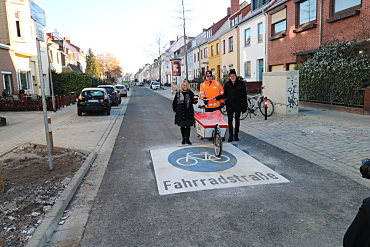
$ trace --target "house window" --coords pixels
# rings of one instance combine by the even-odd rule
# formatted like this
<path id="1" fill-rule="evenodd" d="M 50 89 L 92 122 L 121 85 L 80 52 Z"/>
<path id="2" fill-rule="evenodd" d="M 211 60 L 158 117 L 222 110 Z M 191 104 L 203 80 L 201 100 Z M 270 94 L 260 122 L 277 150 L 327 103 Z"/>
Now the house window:
<path id="1" fill-rule="evenodd" d="M 208 48 L 207 46 L 204 50 L 204 58 L 207 58 L 208 56 Z"/>
<path id="2" fill-rule="evenodd" d="M 334 13 L 336 13 L 345 10 L 349 8 L 354 7 L 361 4 L 361 0 L 332 0 L 334 9 Z"/>
<path id="3" fill-rule="evenodd" d="M 253 11 L 257 9 L 270 2 L 272 0 L 253 0 L 251 1 L 252 11 Z"/>
<path id="4" fill-rule="evenodd" d="M 263 23 L 261 22 L 262 23 L 258 23 L 258 43 L 261 43 L 263 40 Z"/>
<path id="5" fill-rule="evenodd" d="M 315 0 L 309 0 L 299 3 L 299 25 L 300 25 L 316 20 L 316 11 L 317 1 Z"/>
<path id="6" fill-rule="evenodd" d="M 227 53 L 226 52 L 226 40 L 221 41 L 224 43 L 222 43 L 223 49 L 223 54 Z"/>
<path id="7" fill-rule="evenodd" d="M 250 28 L 249 28 L 245 30 L 245 47 L 250 46 L 251 42 L 251 37 Z"/>
<path id="8" fill-rule="evenodd" d="M 244 65 L 245 71 L 245 76 L 243 77 L 247 78 L 251 78 L 251 63 L 250 61 L 246 61 Z"/>
<path id="9" fill-rule="evenodd" d="M 274 35 L 281 32 L 286 31 L 286 8 L 283 8 L 283 9 L 277 12 L 273 13 L 271 18 L 272 28 L 272 35 Z"/>
<path id="10" fill-rule="evenodd" d="M 22 37 L 21 28 L 20 12 L 16 12 L 14 13 L 15 15 L 15 24 L 16 30 L 15 28 L 16 32 L 16 37 L 20 38 Z"/>
<path id="11" fill-rule="evenodd" d="M 211 46 L 211 57 L 215 56 L 214 55 L 214 46 Z"/>
<path id="12" fill-rule="evenodd" d="M 23 71 L 19 71 L 18 74 L 18 81 L 20 82 L 19 89 L 26 90 L 31 90 L 30 73 L 31 72 Z"/>
<path id="13" fill-rule="evenodd" d="M 2 74 L 4 90 L 6 90 L 8 94 L 12 94 L 13 92 L 11 72 L 2 72 Z"/>
<path id="14" fill-rule="evenodd" d="M 199 62 L 199 51 L 197 54 L 198 60 Z"/>
<path id="15" fill-rule="evenodd" d="M 230 37 L 229 40 L 229 52 L 232 52 L 233 50 L 233 37 Z"/>
<path id="16" fill-rule="evenodd" d="M 281 21 L 277 23 L 273 24 L 273 33 L 276 34 L 280 32 L 282 32 L 286 30 L 286 20 L 282 20 L 284 21 Z"/>
<path id="17" fill-rule="evenodd" d="M 218 56 L 220 53 L 220 45 L 218 42 L 216 45 L 216 50 Z"/>
<path id="18" fill-rule="evenodd" d="M 196 53 L 194 53 L 194 62 L 196 62 Z"/>

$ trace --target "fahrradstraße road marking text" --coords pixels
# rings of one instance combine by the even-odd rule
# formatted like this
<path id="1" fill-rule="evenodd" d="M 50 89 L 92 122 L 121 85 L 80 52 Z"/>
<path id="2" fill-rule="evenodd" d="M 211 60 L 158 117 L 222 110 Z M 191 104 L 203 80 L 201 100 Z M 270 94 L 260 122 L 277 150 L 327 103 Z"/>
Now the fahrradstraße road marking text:
<path id="1" fill-rule="evenodd" d="M 224 144 L 222 156 L 218 157 L 214 156 L 212 151 L 213 149 L 212 144 L 205 145 L 169 148 L 165 149 L 151 150 L 151 154 L 159 193 L 161 195 L 202 190 L 227 188 L 234 187 L 268 184 L 286 183 L 290 181 L 242 151 L 231 144 Z"/>

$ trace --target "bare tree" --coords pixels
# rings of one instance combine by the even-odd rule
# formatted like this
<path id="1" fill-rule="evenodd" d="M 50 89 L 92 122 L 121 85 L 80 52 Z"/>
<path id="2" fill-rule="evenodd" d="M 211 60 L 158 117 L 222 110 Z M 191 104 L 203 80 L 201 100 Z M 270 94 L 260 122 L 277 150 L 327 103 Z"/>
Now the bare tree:
<path id="1" fill-rule="evenodd" d="M 163 33 L 159 31 L 158 33 L 153 34 L 154 40 L 149 45 L 151 49 L 149 50 L 144 49 L 145 52 L 147 52 L 149 57 L 153 57 L 158 62 L 159 68 L 159 80 L 161 83 L 162 68 L 162 64 L 166 59 L 168 55 L 169 54 L 165 51 L 167 50 L 168 44 L 164 39 Z"/>

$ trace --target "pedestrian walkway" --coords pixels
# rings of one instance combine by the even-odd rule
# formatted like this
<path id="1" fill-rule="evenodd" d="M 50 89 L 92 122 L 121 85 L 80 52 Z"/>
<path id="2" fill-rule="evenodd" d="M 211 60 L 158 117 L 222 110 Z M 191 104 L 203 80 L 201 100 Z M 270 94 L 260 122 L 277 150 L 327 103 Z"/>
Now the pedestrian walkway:
<path id="1" fill-rule="evenodd" d="M 274 114 L 266 120 L 261 113 L 241 121 L 241 130 L 247 134 L 262 140 L 279 148 L 323 167 L 337 172 L 362 184 L 370 187 L 370 182 L 361 178 L 359 171 L 361 164 L 361 160 L 365 158 L 370 158 L 370 116 L 324 110 L 304 107 L 300 107 L 299 112 L 299 117 L 285 117 Z M 163 90 L 156 90 L 156 92 L 172 100 L 174 96 L 171 93 L 170 87 Z"/>

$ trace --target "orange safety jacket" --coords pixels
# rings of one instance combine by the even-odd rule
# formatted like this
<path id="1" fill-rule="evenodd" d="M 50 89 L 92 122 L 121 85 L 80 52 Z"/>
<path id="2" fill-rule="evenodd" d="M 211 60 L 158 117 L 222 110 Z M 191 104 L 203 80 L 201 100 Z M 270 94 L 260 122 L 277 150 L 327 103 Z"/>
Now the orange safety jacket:
<path id="1" fill-rule="evenodd" d="M 216 100 L 217 99 L 210 99 L 212 98 L 216 97 L 219 95 L 223 95 L 224 91 L 222 86 L 220 82 L 213 80 L 209 81 L 205 80 L 204 81 L 200 86 L 200 98 L 204 98 L 204 97 L 212 100 L 209 100 L 207 106 L 206 104 L 206 108 L 213 108 L 220 107 L 222 102 L 223 103 L 224 103 L 224 99 Z"/>

